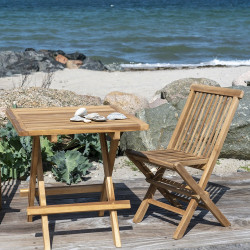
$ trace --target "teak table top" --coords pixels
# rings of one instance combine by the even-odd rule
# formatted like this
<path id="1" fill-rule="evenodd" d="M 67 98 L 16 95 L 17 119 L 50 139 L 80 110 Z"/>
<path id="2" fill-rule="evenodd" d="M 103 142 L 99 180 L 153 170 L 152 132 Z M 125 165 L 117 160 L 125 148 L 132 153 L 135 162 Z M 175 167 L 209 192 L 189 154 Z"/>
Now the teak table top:
<path id="1" fill-rule="evenodd" d="M 19 136 L 28 136 L 49 135 L 68 134 L 91 133 L 121 132 L 143 130 L 147 130 L 149 126 L 144 122 L 140 120 L 134 116 L 126 113 L 122 110 L 113 106 L 104 105 L 102 106 L 83 106 L 87 109 L 88 113 L 98 113 L 103 116 L 107 117 L 111 113 L 115 112 L 119 112 L 124 114 L 129 118 L 124 120 L 108 120 L 104 122 L 96 122 L 92 121 L 91 123 L 77 122 L 71 122 L 70 118 L 74 116 L 75 111 L 81 107 L 63 107 L 41 108 L 29 108 L 7 109 L 6 114 L 9 119 L 15 128 Z"/>

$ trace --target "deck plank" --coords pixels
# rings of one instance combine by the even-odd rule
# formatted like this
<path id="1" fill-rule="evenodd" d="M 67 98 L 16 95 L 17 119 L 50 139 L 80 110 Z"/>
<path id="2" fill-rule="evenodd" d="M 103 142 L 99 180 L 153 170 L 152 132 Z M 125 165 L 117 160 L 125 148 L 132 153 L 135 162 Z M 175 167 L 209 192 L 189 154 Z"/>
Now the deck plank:
<path id="1" fill-rule="evenodd" d="M 126 181 L 117 181 L 115 185 L 116 199 L 118 200 L 131 199 L 131 210 L 118 210 L 118 217 L 120 229 L 122 245 L 122 249 L 184 249 L 206 247 L 201 249 L 235 249 L 239 248 L 246 249 L 250 249 L 250 173 L 238 173 L 235 175 L 223 178 L 216 176 L 212 176 L 209 188 L 212 193 L 212 198 L 231 223 L 233 225 L 228 228 L 221 227 L 214 217 L 208 212 L 202 209 L 198 209 L 195 214 L 196 220 L 192 220 L 186 234 L 181 240 L 173 240 L 172 235 L 181 217 L 172 213 L 156 207 L 150 206 L 145 218 L 140 224 L 133 224 L 132 219 L 148 186 L 144 179 L 137 179 Z M 96 212 L 88 212 L 84 213 L 49 215 L 50 233 L 53 249 L 116 249 L 113 244 L 109 215 L 107 211 L 104 217 L 98 217 Z M 43 243 L 41 221 L 40 216 L 34 216 L 34 222 L 30 223 L 26 222 L 26 216 L 27 198 L 19 196 L 19 189 L 27 186 L 26 182 L 20 183 L 11 183 L 3 185 L 3 209 L 0 213 L 0 250 L 19 249 L 43 249 Z M 94 193 L 92 194 L 86 194 L 64 195 L 60 197 L 52 196 L 48 196 L 48 204 L 60 204 L 64 203 L 98 201 L 100 194 Z M 157 194 L 157 197 L 162 201 L 161 196 Z M 92 184 L 90 179 L 87 184 Z"/>

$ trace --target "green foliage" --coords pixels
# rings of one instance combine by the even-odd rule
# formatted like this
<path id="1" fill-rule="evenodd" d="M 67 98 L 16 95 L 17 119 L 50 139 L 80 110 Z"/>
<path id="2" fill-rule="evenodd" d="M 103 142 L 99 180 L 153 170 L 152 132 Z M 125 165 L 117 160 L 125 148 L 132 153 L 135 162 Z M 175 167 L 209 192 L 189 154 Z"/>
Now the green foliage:
<path id="1" fill-rule="evenodd" d="M 0 133 L 2 138 L 0 142 L 0 160 L 2 176 L 2 180 L 23 178 L 27 177 L 28 173 L 28 168 L 30 163 L 31 157 L 31 149 L 32 151 L 31 138 L 29 137 L 19 137 L 11 124 L 12 123 L 7 123 L 5 128 L 0 129 Z"/>
<path id="2" fill-rule="evenodd" d="M 73 138 L 68 145 L 67 145 L 65 149 L 70 149 L 77 150 L 83 153 L 84 156 L 93 157 L 100 159 L 101 159 L 101 147 L 98 134 L 75 134 Z"/>
<path id="3" fill-rule="evenodd" d="M 15 130 L 10 122 L 5 125 L 5 127 L 0 129 L 1 140 L 0 141 L 0 159 L 2 179 L 4 180 L 13 179 L 21 179 L 26 178 L 29 174 L 30 165 L 31 161 L 32 143 L 32 138 L 27 136 L 25 137 L 19 137 Z M 48 162 L 53 155 L 52 146 L 46 137 L 41 137 L 41 145 L 43 160 L 45 164 Z"/>
<path id="4" fill-rule="evenodd" d="M 242 166 L 239 168 L 247 172 L 250 172 L 250 165 L 245 165 L 247 166 Z"/>
<path id="5" fill-rule="evenodd" d="M 92 165 L 84 155 L 78 151 L 75 151 L 71 150 L 71 151 L 64 152 L 66 151 L 60 151 L 55 154 L 52 159 L 55 165 L 52 169 L 52 171 L 58 181 L 59 180 L 65 182 L 69 185 L 72 183 L 77 183 L 81 181 L 82 176 L 86 174 L 87 169 Z"/>
<path id="6" fill-rule="evenodd" d="M 52 144 L 46 137 L 40 137 L 41 148 L 42 152 L 43 166 L 44 170 L 52 170 L 53 173 L 58 181 L 66 182 L 67 184 L 76 183 L 81 181 L 82 176 L 86 174 L 87 169 L 92 165 L 86 157 L 90 157 L 101 160 L 101 148 L 98 134 L 76 134 L 78 135 L 70 136 L 64 135 L 58 136 L 58 141 L 56 144 Z M 20 138 L 10 122 L 5 125 L 5 127 L 0 129 L 0 134 L 1 138 L 0 143 L 0 161 L 2 176 L 2 180 L 15 179 L 25 179 L 29 174 L 31 160 L 32 146 L 32 138 L 27 136 Z"/>

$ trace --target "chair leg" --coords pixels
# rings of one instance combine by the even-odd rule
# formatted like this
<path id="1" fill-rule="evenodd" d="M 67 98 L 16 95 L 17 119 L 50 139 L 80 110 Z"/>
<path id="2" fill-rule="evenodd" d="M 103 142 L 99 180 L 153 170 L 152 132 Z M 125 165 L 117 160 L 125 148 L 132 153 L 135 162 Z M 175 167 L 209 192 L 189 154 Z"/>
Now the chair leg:
<path id="1" fill-rule="evenodd" d="M 199 186 L 189 173 L 186 170 L 182 165 L 178 164 L 176 165 L 176 169 L 179 174 L 183 179 L 198 196 L 200 196 L 201 200 L 203 201 L 207 208 L 216 218 L 222 225 L 226 227 L 231 225 L 230 223 L 218 208 L 209 197 L 209 196 L 201 186 Z"/>
<path id="2" fill-rule="evenodd" d="M 189 204 L 185 212 L 185 213 L 182 218 L 181 221 L 178 226 L 173 236 L 173 238 L 177 240 L 182 238 L 190 222 L 196 209 L 198 205 L 197 201 L 194 199 L 192 199 Z"/>
<path id="3" fill-rule="evenodd" d="M 153 184 L 151 184 L 146 194 L 137 211 L 133 219 L 134 224 L 135 223 L 137 223 L 141 222 L 145 215 L 147 211 L 149 206 L 148 199 L 152 199 L 157 189 Z"/>

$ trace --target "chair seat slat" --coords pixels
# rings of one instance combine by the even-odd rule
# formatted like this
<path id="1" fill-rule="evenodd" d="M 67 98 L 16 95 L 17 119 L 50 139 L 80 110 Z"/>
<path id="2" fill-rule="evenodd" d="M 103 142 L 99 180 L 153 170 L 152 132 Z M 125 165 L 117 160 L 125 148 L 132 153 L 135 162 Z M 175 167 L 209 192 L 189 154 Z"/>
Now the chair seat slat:
<path id="1" fill-rule="evenodd" d="M 152 163 L 154 163 L 158 165 L 163 167 L 168 165 L 169 163 L 173 166 L 174 164 L 179 162 L 186 166 L 190 166 L 203 164 L 207 163 L 208 159 L 204 157 L 200 156 L 199 157 L 191 154 L 188 154 L 184 152 L 171 150 L 172 151 L 168 152 L 170 150 L 162 150 L 158 151 L 143 151 L 141 152 L 133 151 L 129 153 L 136 157 L 145 162 Z"/>

